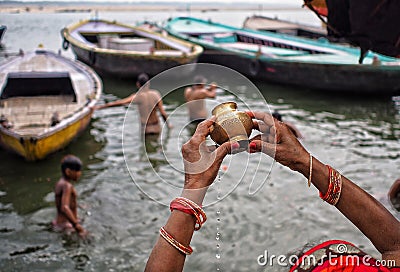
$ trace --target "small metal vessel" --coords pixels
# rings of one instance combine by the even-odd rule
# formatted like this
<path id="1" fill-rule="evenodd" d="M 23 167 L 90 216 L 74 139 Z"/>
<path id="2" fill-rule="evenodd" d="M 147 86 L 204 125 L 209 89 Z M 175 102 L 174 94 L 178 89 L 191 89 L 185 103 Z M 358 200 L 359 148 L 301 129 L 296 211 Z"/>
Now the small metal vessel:
<path id="1" fill-rule="evenodd" d="M 239 143 L 242 148 L 247 148 L 249 141 L 249 137 L 251 133 L 253 127 L 253 123 L 251 118 L 245 113 L 237 110 L 237 104 L 234 102 L 226 102 L 217 106 L 212 110 L 212 114 L 216 116 L 216 121 L 211 131 L 210 136 L 213 141 L 220 145 L 228 141 L 235 141 Z"/>

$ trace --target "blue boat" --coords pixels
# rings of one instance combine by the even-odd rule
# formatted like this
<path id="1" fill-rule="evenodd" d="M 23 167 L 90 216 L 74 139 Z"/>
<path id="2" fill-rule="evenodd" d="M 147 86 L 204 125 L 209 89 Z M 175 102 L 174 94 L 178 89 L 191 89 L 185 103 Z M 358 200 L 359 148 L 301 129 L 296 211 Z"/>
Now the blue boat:
<path id="1" fill-rule="evenodd" d="M 391 95 L 400 93 L 400 59 L 385 56 L 369 52 L 363 60 L 363 64 L 359 64 L 360 50 L 354 47 L 330 43 L 326 39 L 314 40 L 277 33 L 238 28 L 222 24 L 190 17 L 179 17 L 168 20 L 164 27 L 166 31 L 175 36 L 200 45 L 205 49 L 198 62 L 220 64 L 235 70 L 249 77 L 274 83 L 297 86 L 305 88 L 329 91 L 347 92 L 367 94 Z"/>

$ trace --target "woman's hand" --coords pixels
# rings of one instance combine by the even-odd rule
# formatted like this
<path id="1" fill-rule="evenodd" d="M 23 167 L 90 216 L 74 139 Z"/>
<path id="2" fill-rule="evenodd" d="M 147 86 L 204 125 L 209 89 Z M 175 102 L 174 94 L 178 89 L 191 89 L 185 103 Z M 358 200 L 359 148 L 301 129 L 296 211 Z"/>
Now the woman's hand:
<path id="1" fill-rule="evenodd" d="M 221 164 L 225 156 L 230 153 L 234 149 L 239 149 L 239 144 L 235 142 L 233 143 L 227 142 L 216 148 L 213 146 L 211 147 L 206 145 L 206 138 L 210 132 L 210 127 L 214 124 L 215 116 L 200 123 L 191 139 L 182 146 L 182 154 L 184 163 L 185 175 L 185 180 L 184 189 L 206 189 L 215 180 Z"/>
<path id="2" fill-rule="evenodd" d="M 258 130 L 262 133 L 250 140 L 249 149 L 249 153 L 262 152 L 270 156 L 283 165 L 288 167 L 293 170 L 308 173 L 309 159 L 309 154 L 297 139 L 291 130 L 284 123 L 277 120 L 269 114 L 261 112 L 247 112 L 248 115 L 257 120 L 253 120 L 253 128 Z"/>

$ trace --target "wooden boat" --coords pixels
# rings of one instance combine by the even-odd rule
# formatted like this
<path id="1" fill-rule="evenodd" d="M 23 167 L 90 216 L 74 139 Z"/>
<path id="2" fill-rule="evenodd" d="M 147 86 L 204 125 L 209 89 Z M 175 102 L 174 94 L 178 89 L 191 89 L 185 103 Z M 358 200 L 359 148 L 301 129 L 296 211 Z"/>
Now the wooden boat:
<path id="1" fill-rule="evenodd" d="M 284 34 L 292 35 L 302 37 L 318 39 L 319 38 L 327 38 L 327 30 L 322 27 L 317 27 L 305 25 L 300 24 L 274 18 L 264 16 L 256 15 L 252 15 L 254 16 L 247 17 L 243 23 L 243 28 L 245 28 L 262 31 L 267 31 Z"/>
<path id="2" fill-rule="evenodd" d="M 249 77 L 276 83 L 329 91 L 352 92 L 357 92 L 365 94 L 371 94 L 388 95 L 400 92 L 400 65 L 399 60 L 370 52 L 362 65 L 358 63 L 360 51 L 356 48 L 331 43 L 325 40 L 321 41 L 308 39 L 287 35 L 269 32 L 238 28 L 190 17 L 177 17 L 166 22 L 164 29 L 171 34 L 203 46 L 205 50 L 198 62 L 216 63 L 231 68 Z"/>
<path id="3" fill-rule="evenodd" d="M 0 25 L 0 44 L 1 44 L 3 36 L 7 28 L 5 25 Z"/>
<path id="4" fill-rule="evenodd" d="M 202 47 L 170 36 L 166 32 L 161 33 L 138 27 L 97 19 L 95 20 L 87 20 L 67 27 L 62 30 L 63 42 L 63 48 L 67 49 L 70 44 L 74 53 L 78 59 L 91 66 L 100 74 L 105 75 L 111 75 L 119 77 L 134 77 L 143 72 L 153 76 L 161 72 L 176 66 L 184 64 L 195 63 L 203 50 Z M 194 66 L 187 68 L 189 74 L 194 68 Z"/>
<path id="5" fill-rule="evenodd" d="M 52 153 L 64 147 L 85 129 L 90 122 L 94 106 L 100 97 L 102 90 L 102 82 L 96 73 L 89 67 L 77 61 L 71 60 L 48 51 L 39 49 L 33 52 L 10 58 L 0 65 L 0 145 L 6 149 L 12 151 L 30 161 L 40 160 Z"/>
<path id="6" fill-rule="evenodd" d="M 370 50 L 389 56 L 400 58 L 400 19 L 399 15 L 400 7 L 400 1 L 392 1 L 372 0 L 368 1 L 360 0 L 343 1 L 329 0 L 304 0 L 304 4 L 318 16 L 322 21 L 326 22 L 329 37 L 345 39 L 361 48 L 361 58 Z"/>

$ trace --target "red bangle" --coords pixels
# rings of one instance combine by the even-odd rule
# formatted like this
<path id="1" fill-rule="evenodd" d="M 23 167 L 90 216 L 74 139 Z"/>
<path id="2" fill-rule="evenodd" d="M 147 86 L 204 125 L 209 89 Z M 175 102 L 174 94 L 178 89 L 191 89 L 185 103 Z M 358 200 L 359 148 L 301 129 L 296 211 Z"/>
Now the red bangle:
<path id="1" fill-rule="evenodd" d="M 194 202 L 186 198 L 182 197 L 178 197 L 171 201 L 170 208 L 171 211 L 176 210 L 178 210 L 188 214 L 193 215 L 196 219 L 195 230 L 198 231 L 207 219 L 206 215 L 203 209 L 198 205 Z"/>
<path id="2" fill-rule="evenodd" d="M 186 255 L 188 255 L 192 254 L 193 250 L 190 246 L 190 245 L 187 247 L 183 245 L 179 242 L 162 227 L 161 226 L 159 233 L 160 231 L 160 235 L 170 244 L 174 247 L 181 252 Z"/>
<path id="3" fill-rule="evenodd" d="M 329 165 L 326 165 L 328 169 L 329 175 L 328 173 L 329 179 L 329 183 L 327 192 L 326 192 L 324 196 L 320 190 L 319 194 L 320 198 L 325 201 L 329 196 L 329 195 L 332 190 L 333 184 L 330 180 L 332 169 Z"/>
<path id="4" fill-rule="evenodd" d="M 335 206 L 338 202 L 341 194 L 342 186 L 341 174 L 334 169 L 327 165 L 327 166 L 329 170 L 329 184 L 328 189 L 325 195 L 324 195 L 320 192 L 319 194 L 321 199 L 325 201 L 330 204 Z"/>

